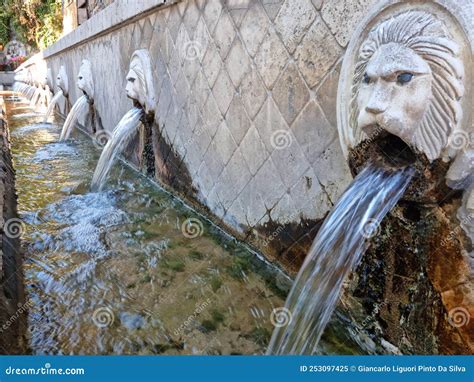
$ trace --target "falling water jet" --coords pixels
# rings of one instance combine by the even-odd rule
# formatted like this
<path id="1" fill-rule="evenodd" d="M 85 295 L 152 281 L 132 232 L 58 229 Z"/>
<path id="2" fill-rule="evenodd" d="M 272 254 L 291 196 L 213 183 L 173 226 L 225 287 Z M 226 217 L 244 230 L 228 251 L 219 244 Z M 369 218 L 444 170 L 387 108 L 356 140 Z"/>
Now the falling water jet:
<path id="1" fill-rule="evenodd" d="M 98 163 L 92 179 L 91 188 L 94 191 L 100 191 L 105 184 L 108 175 L 119 154 L 125 149 L 132 139 L 139 127 L 141 118 L 143 117 L 143 109 L 136 107 L 134 107 L 124 115 L 122 119 L 115 128 L 110 139 L 104 148 Z"/>
<path id="2" fill-rule="evenodd" d="M 67 140 L 75 126 L 80 115 L 84 115 L 88 111 L 89 105 L 93 103 L 94 93 L 91 65 L 88 60 L 83 60 L 79 71 L 77 83 L 78 88 L 84 93 L 76 102 L 69 113 L 64 124 L 60 137 L 60 141 Z"/>
<path id="3" fill-rule="evenodd" d="M 64 95 L 63 94 L 62 90 L 59 90 L 54 96 L 51 100 L 48 106 L 48 108 L 45 115 L 44 120 L 45 124 L 47 122 L 60 98 Z"/>
<path id="4" fill-rule="evenodd" d="M 40 97 L 41 97 L 42 89 L 38 86 L 36 86 L 32 97 L 30 101 L 30 105 L 33 107 L 35 107 L 39 101 Z"/>
<path id="5" fill-rule="evenodd" d="M 83 115 L 87 109 L 88 101 L 87 96 L 83 94 L 76 102 L 69 113 L 63 126 L 60 137 L 60 142 L 68 139 L 80 115 Z"/>
<path id="6" fill-rule="evenodd" d="M 381 221 L 403 195 L 414 174 L 414 170 L 410 166 L 400 170 L 390 171 L 369 165 L 357 177 L 348 188 L 322 226 L 304 263 L 295 281 L 285 304 L 285 310 L 287 326 L 276 326 L 266 354 L 314 354 L 322 334 L 329 321 L 336 306 L 345 277 L 357 266 L 362 255 L 369 245 L 368 239 L 376 234 Z"/>
<path id="7" fill-rule="evenodd" d="M 107 179 L 109 173 L 118 156 L 123 152 L 138 130 L 141 123 L 146 121 L 153 120 L 155 107 L 154 90 L 152 72 L 151 60 L 148 50 L 141 49 L 136 51 L 132 54 L 129 71 L 127 75 L 127 84 L 126 89 L 127 97 L 133 100 L 134 107 L 126 114 L 115 128 L 101 155 L 92 180 L 91 187 L 93 191 L 100 191 L 103 187 Z"/>

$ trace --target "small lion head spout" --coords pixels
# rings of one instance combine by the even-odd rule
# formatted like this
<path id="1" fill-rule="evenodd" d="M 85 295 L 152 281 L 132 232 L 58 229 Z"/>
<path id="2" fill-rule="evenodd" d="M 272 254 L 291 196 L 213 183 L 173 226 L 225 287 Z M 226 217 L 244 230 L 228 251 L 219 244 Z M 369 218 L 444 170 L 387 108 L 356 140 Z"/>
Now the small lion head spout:
<path id="1" fill-rule="evenodd" d="M 79 89 L 83 91 L 83 92 L 88 98 L 90 102 L 94 99 L 94 85 L 92 71 L 92 67 L 90 61 L 86 59 L 82 61 L 80 68 L 77 80 L 77 85 Z"/>
<path id="2" fill-rule="evenodd" d="M 370 136 L 379 128 L 391 134 L 397 136 L 416 152 L 425 154 L 430 162 L 441 157 L 446 158 L 454 156 L 447 147 L 450 136 L 461 129 L 462 111 L 460 101 L 464 93 L 464 65 L 459 57 L 460 51 L 459 46 L 450 36 L 445 25 L 432 14 L 420 11 L 407 11 L 381 22 L 372 29 L 360 48 L 358 60 L 355 66 L 352 103 L 353 115 L 352 123 L 356 134 L 362 132 Z"/>
<path id="3" fill-rule="evenodd" d="M 57 85 L 59 89 L 63 92 L 64 96 L 68 96 L 68 77 L 64 65 L 62 65 L 57 76 Z"/>
<path id="4" fill-rule="evenodd" d="M 52 70 L 51 68 L 47 68 L 46 76 L 45 80 L 47 85 L 51 91 L 53 91 L 54 85 L 53 75 Z"/>
<path id="5" fill-rule="evenodd" d="M 151 60 L 148 50 L 142 49 L 134 52 L 131 58 L 130 66 L 127 78 L 126 92 L 128 97 L 143 107 L 146 113 L 149 114 L 154 112 L 156 107 L 155 94 L 153 81 Z"/>

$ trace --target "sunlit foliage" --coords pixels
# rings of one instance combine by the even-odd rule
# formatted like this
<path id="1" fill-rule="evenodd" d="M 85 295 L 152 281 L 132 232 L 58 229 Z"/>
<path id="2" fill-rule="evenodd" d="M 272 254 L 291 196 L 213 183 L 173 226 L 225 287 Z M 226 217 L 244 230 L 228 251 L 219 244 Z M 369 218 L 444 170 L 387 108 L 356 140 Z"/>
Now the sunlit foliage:
<path id="1" fill-rule="evenodd" d="M 53 43 L 60 37 L 62 30 L 62 7 L 61 0 L 1 0 L 0 13 L 0 42 L 5 45 L 10 39 L 12 34 L 12 30 L 16 31 L 17 38 L 35 48 L 42 49 Z"/>

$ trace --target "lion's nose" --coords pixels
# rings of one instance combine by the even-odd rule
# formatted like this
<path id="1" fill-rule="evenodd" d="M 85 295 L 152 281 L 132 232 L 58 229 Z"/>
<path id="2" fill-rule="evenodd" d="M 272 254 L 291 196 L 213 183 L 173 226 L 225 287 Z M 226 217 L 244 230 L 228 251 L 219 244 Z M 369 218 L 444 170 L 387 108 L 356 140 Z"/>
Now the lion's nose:
<path id="1" fill-rule="evenodd" d="M 382 83 L 377 83 L 374 90 L 371 95 L 365 109 L 367 112 L 375 115 L 383 113 L 387 109 L 389 101 L 388 96 L 390 92 L 388 88 Z"/>
<path id="2" fill-rule="evenodd" d="M 386 108 L 381 105 L 376 104 L 374 105 L 369 105 L 366 107 L 366 111 L 369 113 L 377 115 L 378 114 L 380 114 L 384 112 Z"/>

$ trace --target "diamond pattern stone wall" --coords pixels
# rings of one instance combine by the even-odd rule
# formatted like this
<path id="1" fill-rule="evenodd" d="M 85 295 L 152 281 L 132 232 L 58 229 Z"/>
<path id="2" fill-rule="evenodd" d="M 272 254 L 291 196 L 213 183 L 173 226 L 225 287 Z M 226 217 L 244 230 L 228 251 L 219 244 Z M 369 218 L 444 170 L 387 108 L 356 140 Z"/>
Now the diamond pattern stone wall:
<path id="1" fill-rule="evenodd" d="M 96 106 L 104 127 L 111 130 L 121 117 L 132 105 L 123 92 L 130 57 L 133 51 L 140 48 L 148 49 L 153 60 L 155 85 L 158 100 L 156 120 L 159 137 L 175 155 L 159 154 L 159 167 L 187 173 L 192 182 L 189 197 L 195 199 L 242 238 L 249 241 L 270 256 L 287 252 L 288 262 L 293 262 L 291 254 L 305 251 L 320 223 L 352 178 L 339 147 L 336 123 L 336 93 L 341 59 L 351 34 L 364 12 L 374 0 L 181 0 L 105 35 L 49 58 L 48 62 L 55 74 L 62 63 L 66 65 L 72 84 L 83 57 L 91 60 L 96 78 Z M 71 89 L 71 102 L 79 96 L 77 89 Z M 275 247 L 275 242 L 284 243 L 280 249 Z"/>

